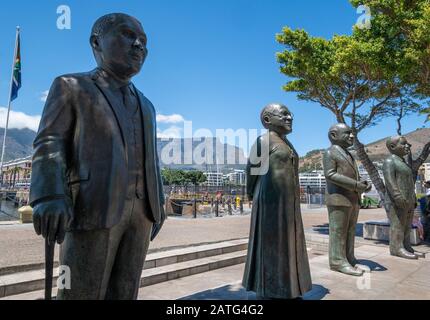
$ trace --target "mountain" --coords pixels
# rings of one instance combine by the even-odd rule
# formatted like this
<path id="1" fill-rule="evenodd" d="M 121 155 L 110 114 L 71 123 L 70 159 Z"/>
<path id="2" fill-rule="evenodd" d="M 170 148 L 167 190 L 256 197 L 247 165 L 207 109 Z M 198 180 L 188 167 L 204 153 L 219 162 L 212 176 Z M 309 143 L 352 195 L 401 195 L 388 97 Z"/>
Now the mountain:
<path id="1" fill-rule="evenodd" d="M 326 149 L 316 149 L 318 150 L 313 150 L 307 153 L 304 157 L 300 157 L 299 162 L 299 172 L 307 172 L 315 170 L 321 170 L 322 168 L 322 155 L 325 150 Z"/>
<path id="2" fill-rule="evenodd" d="M 246 165 L 246 158 L 242 149 L 232 145 L 223 143 L 217 138 L 210 137 L 202 139 L 158 139 L 158 150 L 161 166 L 176 169 L 191 169 L 216 171 L 217 169 L 221 172 L 233 169 L 244 169 Z M 8 133 L 6 146 L 5 161 L 31 156 L 32 152 L 32 144 L 36 134 L 37 133 L 29 129 L 9 129 Z M 430 128 L 421 128 L 404 135 L 412 145 L 412 151 L 415 158 L 420 153 L 423 147 L 430 139 Z M 308 152 L 305 156 L 300 158 L 299 166 L 301 171 L 308 171 L 322 168 L 322 153 L 325 149 L 319 149 Z M 389 153 L 385 145 L 387 137 L 366 145 L 366 149 L 372 161 L 382 161 Z M 193 159 L 184 164 L 184 154 Z M 2 143 L 4 129 L 0 128 L 0 143 Z M 211 164 L 203 164 L 198 162 L 198 158 Z M 222 152 L 225 156 L 222 160 Z M 175 158 L 175 154 L 180 156 Z"/>
<path id="3" fill-rule="evenodd" d="M 168 167 L 174 169 L 194 169 L 204 171 L 217 171 L 224 172 L 233 169 L 245 169 L 247 161 L 247 159 L 242 149 L 233 145 L 222 143 L 218 138 L 210 137 L 198 139 L 179 139 L 175 138 L 167 139 L 158 139 L 158 151 L 160 162 L 162 167 Z"/>
<path id="4" fill-rule="evenodd" d="M 419 129 L 404 135 L 408 141 L 412 145 L 411 149 L 415 159 L 419 155 L 422 149 L 426 143 L 430 141 L 430 128 L 419 128 Z M 386 147 L 386 142 L 389 137 L 384 138 L 376 141 L 367 145 L 366 146 L 366 150 L 369 156 L 372 161 L 382 161 L 388 156 L 389 152 Z M 299 168 L 303 171 L 307 171 L 322 168 L 321 161 L 322 163 L 322 150 L 313 150 L 305 156 L 300 158 Z M 426 160 L 429 161 L 430 159 Z"/>
<path id="5" fill-rule="evenodd" d="M 158 139 L 158 152 L 162 168 L 166 167 L 178 169 L 188 169 L 209 170 L 216 171 L 218 163 L 218 168 L 221 172 L 227 169 L 244 169 L 247 160 L 242 149 L 228 144 L 224 144 L 218 139 L 213 137 L 201 139 Z M 37 133 L 29 129 L 9 129 L 7 137 L 5 157 L 5 161 L 8 161 L 33 155 L 32 154 L 32 143 Z M 184 165 L 184 154 L 190 155 L 192 161 L 188 161 Z M 3 139 L 4 129 L 0 128 L 0 138 L 2 143 Z M 199 163 L 198 158 L 208 163 L 208 165 Z M 173 159 L 178 153 L 180 158 Z M 224 159 L 222 159 L 222 154 L 224 154 Z M 172 163 L 172 159 L 177 161 Z"/>
<path id="6" fill-rule="evenodd" d="M 34 139 L 37 133 L 27 128 L 25 129 L 8 129 L 6 140 L 6 145 L 4 161 L 6 162 L 12 160 L 29 156 L 32 154 L 32 144 Z M 4 128 L 0 128 L 0 145 L 4 144 L 3 143 L 4 135 Z"/>

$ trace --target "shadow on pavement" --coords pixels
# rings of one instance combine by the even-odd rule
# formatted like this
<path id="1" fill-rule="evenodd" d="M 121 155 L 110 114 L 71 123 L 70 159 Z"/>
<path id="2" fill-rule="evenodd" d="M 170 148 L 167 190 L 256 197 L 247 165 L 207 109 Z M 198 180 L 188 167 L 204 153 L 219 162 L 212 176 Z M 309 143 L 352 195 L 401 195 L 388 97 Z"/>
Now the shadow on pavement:
<path id="1" fill-rule="evenodd" d="M 254 292 L 248 292 L 243 288 L 241 284 L 233 284 L 231 285 L 227 285 L 222 287 L 200 292 L 196 293 L 192 295 L 181 298 L 178 300 L 258 300 Z M 305 294 L 303 297 L 304 300 L 318 300 L 322 299 L 325 295 L 329 293 L 329 290 L 322 285 L 314 284 L 311 291 Z"/>
<path id="2" fill-rule="evenodd" d="M 329 233 L 329 225 L 328 223 L 324 223 L 326 224 L 316 225 L 312 226 L 312 231 L 316 232 L 320 234 L 328 235 Z M 363 237 L 363 223 L 357 223 L 356 228 L 356 236 L 359 237 Z"/>
<path id="3" fill-rule="evenodd" d="M 317 284 L 313 284 L 312 289 L 312 290 L 304 295 L 303 299 L 306 300 L 319 300 L 323 299 L 326 295 L 330 293 L 330 291 L 325 287 L 321 285 Z"/>
<path id="4" fill-rule="evenodd" d="M 319 225 L 315 225 L 312 227 L 312 231 L 322 234 L 327 235 L 329 234 L 329 224 L 327 223 L 325 224 Z"/>
<path id="5" fill-rule="evenodd" d="M 385 271 L 388 269 L 378 263 L 370 260 L 360 259 L 359 259 L 357 260 L 359 264 L 364 265 L 370 268 L 371 271 Z"/>

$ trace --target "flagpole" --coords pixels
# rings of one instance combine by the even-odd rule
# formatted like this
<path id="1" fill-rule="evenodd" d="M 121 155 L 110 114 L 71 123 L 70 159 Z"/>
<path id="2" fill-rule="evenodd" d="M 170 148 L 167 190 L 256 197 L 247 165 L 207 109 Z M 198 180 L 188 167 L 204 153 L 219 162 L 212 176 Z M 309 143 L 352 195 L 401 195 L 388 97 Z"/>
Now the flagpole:
<path id="1" fill-rule="evenodd" d="M 20 32 L 20 28 L 18 25 L 16 28 L 16 36 L 14 54 L 13 59 L 10 86 L 8 104 L 8 108 L 6 121 L 6 125 L 5 127 L 3 141 L 2 150 L 0 162 L 0 171 L 1 183 L 3 186 L 3 166 L 5 150 L 6 140 L 8 127 L 9 125 L 9 119 L 11 107 L 11 99 L 13 82 L 14 76 L 14 72 L 15 66 L 18 47 L 18 41 Z"/>

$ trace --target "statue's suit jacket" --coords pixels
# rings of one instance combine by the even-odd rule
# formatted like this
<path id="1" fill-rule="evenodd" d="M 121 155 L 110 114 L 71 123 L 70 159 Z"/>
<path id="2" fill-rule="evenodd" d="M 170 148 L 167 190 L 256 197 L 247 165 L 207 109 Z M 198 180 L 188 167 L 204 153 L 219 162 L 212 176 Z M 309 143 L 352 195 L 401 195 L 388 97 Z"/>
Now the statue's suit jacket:
<path id="1" fill-rule="evenodd" d="M 337 145 L 332 145 L 324 154 L 323 160 L 324 172 L 326 179 L 326 205 L 330 206 L 351 207 L 358 204 L 361 196 L 357 190 L 357 183 L 359 179 L 359 172 L 355 161 L 347 154 L 343 148 Z"/>
<path id="2" fill-rule="evenodd" d="M 415 183 L 412 170 L 401 157 L 392 154 L 385 159 L 383 166 L 383 171 L 385 183 L 387 191 L 386 196 L 386 204 L 390 205 L 393 204 L 395 205 L 395 198 L 402 197 L 408 203 L 409 208 L 413 208 L 416 202 L 415 187 Z"/>
<path id="3" fill-rule="evenodd" d="M 127 189 L 128 164 L 126 140 L 118 120 L 118 114 L 123 106 L 118 97 L 109 90 L 107 83 L 96 68 L 93 72 L 66 75 L 56 78 L 51 87 L 34 144 L 34 149 L 30 203 L 33 206 L 39 202 L 57 198 L 65 198 L 73 208 L 73 217 L 70 230 L 88 230 L 110 228 L 118 223 L 122 215 Z M 157 153 L 156 130 L 156 116 L 153 104 L 135 88 L 143 116 L 145 182 L 149 205 L 147 216 L 156 223 L 160 223 L 164 218 L 164 197 Z"/>

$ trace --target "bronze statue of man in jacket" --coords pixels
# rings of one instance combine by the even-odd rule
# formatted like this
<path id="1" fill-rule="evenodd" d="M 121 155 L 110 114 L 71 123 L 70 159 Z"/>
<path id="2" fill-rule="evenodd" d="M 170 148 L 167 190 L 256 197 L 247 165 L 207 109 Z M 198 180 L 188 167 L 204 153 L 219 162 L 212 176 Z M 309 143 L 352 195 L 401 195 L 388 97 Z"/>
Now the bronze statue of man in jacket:
<path id="1" fill-rule="evenodd" d="M 360 207 L 360 197 L 362 193 L 371 190 L 371 185 L 366 181 L 361 181 L 356 163 L 348 148 L 352 146 L 354 141 L 354 136 L 351 128 L 342 123 L 332 126 L 329 130 L 329 138 L 332 145 L 325 153 L 323 158 L 324 172 L 326 179 L 327 186 L 326 191 L 326 201 L 329 217 L 329 263 L 331 269 L 337 271 L 350 275 L 359 276 L 363 274 L 364 270 L 356 267 L 357 261 L 354 255 L 354 245 L 358 215 Z"/>
<path id="2" fill-rule="evenodd" d="M 410 148 L 411 146 L 404 136 L 396 136 L 388 139 L 386 145 L 391 154 L 384 162 L 383 168 L 383 172 L 387 191 L 386 196 L 386 205 L 389 211 L 390 225 L 390 231 L 389 235 L 390 241 L 390 254 L 396 256 L 408 259 L 417 259 L 420 254 L 415 253 L 410 242 L 410 234 L 416 201 L 415 188 L 415 183 L 412 170 L 403 158 L 411 152 Z"/>
<path id="3" fill-rule="evenodd" d="M 116 13 L 100 17 L 93 26 L 90 41 L 98 66 L 95 70 L 85 73 L 63 75 L 55 79 L 50 90 L 34 145 L 34 149 L 30 203 L 34 210 L 34 224 L 36 232 L 44 237 L 62 244 L 59 263 L 70 268 L 71 276 L 71 288 L 59 290 L 57 299 L 136 299 L 140 285 L 141 275 L 150 239 L 155 237 L 165 218 L 163 207 L 164 199 L 157 152 L 156 135 L 156 116 L 153 104 L 131 83 L 131 78 L 140 72 L 147 55 L 147 38 L 140 21 L 128 15 Z"/>

